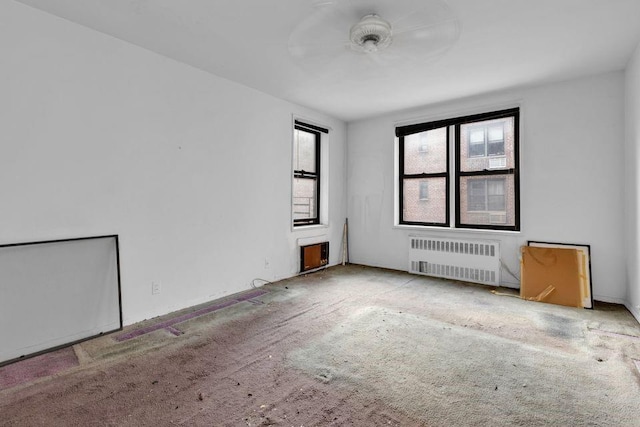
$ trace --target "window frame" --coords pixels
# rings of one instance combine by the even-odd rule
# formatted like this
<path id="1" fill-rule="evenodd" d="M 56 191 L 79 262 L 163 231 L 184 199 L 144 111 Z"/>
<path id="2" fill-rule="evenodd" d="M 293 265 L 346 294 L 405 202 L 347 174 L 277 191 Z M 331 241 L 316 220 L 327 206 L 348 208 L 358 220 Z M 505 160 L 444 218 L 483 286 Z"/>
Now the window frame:
<path id="1" fill-rule="evenodd" d="M 396 127 L 396 136 L 398 140 L 398 214 L 397 221 L 399 225 L 426 226 L 434 226 L 453 229 L 469 229 L 511 231 L 520 231 L 520 153 L 519 149 L 520 141 L 520 107 L 507 109 Z M 447 174 L 432 174 L 446 179 L 447 198 L 446 203 L 446 223 L 438 223 L 407 221 L 403 220 L 404 210 L 404 195 L 403 180 L 408 178 L 428 178 L 430 174 L 421 174 L 410 176 L 404 174 L 404 137 L 414 134 L 445 127 L 447 131 Z M 477 122 L 513 117 L 514 127 L 513 167 L 501 167 L 468 172 L 461 171 L 462 152 L 461 147 L 461 125 L 472 125 Z M 514 225 L 486 224 L 478 224 L 462 223 L 461 218 L 461 182 L 465 177 L 490 179 L 505 175 L 505 209 L 508 205 L 508 176 L 513 175 L 514 193 L 513 207 L 514 211 Z M 488 155 L 488 130 L 490 126 L 486 126 L 484 142 L 485 157 L 489 158 L 506 156 L 506 137 L 503 129 L 504 155 Z M 453 171 L 450 164 L 450 152 L 452 148 L 454 152 L 453 159 Z M 450 196 L 451 180 L 453 180 L 454 193 L 452 201 Z M 453 219 L 449 212 L 454 211 Z"/>
<path id="2" fill-rule="evenodd" d="M 322 150 L 321 145 L 322 138 L 321 133 L 329 133 L 327 129 L 304 122 L 298 120 L 294 120 L 293 132 L 294 136 L 293 148 L 297 148 L 296 134 L 295 130 L 306 132 L 314 135 L 315 145 L 314 149 L 315 157 L 315 172 L 311 172 L 303 170 L 295 170 L 296 165 L 293 165 L 292 184 L 292 216 L 294 213 L 294 198 L 293 191 L 295 179 L 310 179 L 315 180 L 315 191 L 316 195 L 314 211 L 310 218 L 293 218 L 293 228 L 298 227 L 316 225 L 321 224 L 321 179 L 322 181 L 321 168 L 322 164 L 321 159 Z"/>
<path id="3" fill-rule="evenodd" d="M 399 203 L 400 223 L 404 225 L 420 225 L 444 227 L 449 227 L 450 221 L 450 171 L 450 146 L 449 142 L 450 138 L 450 129 L 448 125 L 446 128 L 446 166 L 444 172 L 433 173 L 405 174 L 404 159 L 405 144 L 404 137 L 413 134 L 441 128 L 445 126 L 439 126 L 410 133 L 399 137 Z M 445 178 L 445 222 L 441 223 L 437 222 L 426 222 L 406 221 L 403 219 L 404 197 L 404 180 L 416 180 L 429 178 Z M 427 200 L 420 199 L 422 202 Z M 420 154 L 424 154 L 422 151 Z"/>

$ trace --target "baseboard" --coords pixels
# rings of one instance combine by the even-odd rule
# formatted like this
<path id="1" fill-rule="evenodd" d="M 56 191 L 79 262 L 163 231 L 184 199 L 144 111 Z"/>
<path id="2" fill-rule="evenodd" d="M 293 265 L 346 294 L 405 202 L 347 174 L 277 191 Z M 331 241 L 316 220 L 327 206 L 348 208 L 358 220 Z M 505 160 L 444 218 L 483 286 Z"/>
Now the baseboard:
<path id="1" fill-rule="evenodd" d="M 630 303 L 629 302 L 625 302 L 624 304 L 625 306 L 635 318 L 640 324 L 640 310 L 639 310 Z"/>
<path id="2" fill-rule="evenodd" d="M 596 301 L 615 304 L 624 305 L 626 306 L 627 302 L 625 299 L 618 298 L 599 295 L 593 295 L 593 300 Z"/>

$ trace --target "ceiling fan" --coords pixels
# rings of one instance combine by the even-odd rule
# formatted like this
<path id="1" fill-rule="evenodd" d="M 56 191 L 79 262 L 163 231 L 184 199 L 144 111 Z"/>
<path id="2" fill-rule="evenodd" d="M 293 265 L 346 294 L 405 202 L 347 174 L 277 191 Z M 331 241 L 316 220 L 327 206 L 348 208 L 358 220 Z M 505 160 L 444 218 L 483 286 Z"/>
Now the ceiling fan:
<path id="1" fill-rule="evenodd" d="M 392 64 L 396 67 L 431 61 L 448 50 L 459 39 L 460 25 L 453 11 L 444 0 L 335 0 L 331 1 L 318 1 L 313 5 L 312 12 L 300 21 L 290 35 L 288 45 L 290 55 L 303 67 L 323 72 L 341 70 L 342 74 L 360 75 L 364 72 L 375 73 Z"/>

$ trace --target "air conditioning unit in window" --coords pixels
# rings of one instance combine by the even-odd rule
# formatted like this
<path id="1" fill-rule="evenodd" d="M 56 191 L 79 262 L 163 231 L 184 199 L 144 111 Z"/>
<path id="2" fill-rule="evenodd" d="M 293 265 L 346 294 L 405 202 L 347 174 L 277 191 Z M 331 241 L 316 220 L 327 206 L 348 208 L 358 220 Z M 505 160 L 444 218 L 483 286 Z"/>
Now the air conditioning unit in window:
<path id="1" fill-rule="evenodd" d="M 489 164 L 488 168 L 491 169 L 501 169 L 506 168 L 506 157 L 490 157 L 489 160 Z"/>

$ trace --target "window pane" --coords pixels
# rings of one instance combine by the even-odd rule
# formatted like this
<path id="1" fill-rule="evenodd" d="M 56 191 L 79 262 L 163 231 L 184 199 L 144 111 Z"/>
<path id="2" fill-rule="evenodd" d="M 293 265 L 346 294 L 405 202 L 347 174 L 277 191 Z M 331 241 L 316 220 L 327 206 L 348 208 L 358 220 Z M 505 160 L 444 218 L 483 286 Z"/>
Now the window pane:
<path id="1" fill-rule="evenodd" d="M 496 119 L 460 125 L 460 167 L 462 172 L 478 171 L 496 169 L 508 169 L 515 168 L 515 158 L 514 149 L 515 145 L 514 120 L 513 116 L 505 118 Z M 484 135 L 488 136 L 485 142 Z M 479 135 L 483 135 L 481 141 Z"/>
<path id="2" fill-rule="evenodd" d="M 429 192 L 428 181 L 424 180 L 419 182 L 419 200 L 428 200 L 429 196 Z"/>
<path id="3" fill-rule="evenodd" d="M 484 142 L 483 142 L 479 144 L 475 143 L 470 143 L 469 146 L 469 154 L 467 154 L 471 157 L 484 157 L 485 155 L 485 146 Z"/>
<path id="4" fill-rule="evenodd" d="M 480 128 L 482 129 L 474 129 L 469 131 L 469 142 L 472 144 L 480 143 L 484 143 L 484 128 Z"/>
<path id="5" fill-rule="evenodd" d="M 499 124 L 501 125 L 495 126 L 489 126 L 488 137 L 489 142 L 496 141 L 503 141 L 504 137 L 504 129 L 502 123 Z"/>
<path id="6" fill-rule="evenodd" d="M 474 179 L 468 181 L 467 191 L 468 197 L 468 211 L 486 211 L 486 179 Z"/>
<path id="7" fill-rule="evenodd" d="M 307 219 L 316 217 L 316 209 L 317 199 L 316 190 L 317 188 L 316 183 L 316 179 L 298 178 L 294 178 L 293 185 L 293 219 Z"/>
<path id="8" fill-rule="evenodd" d="M 447 135 L 446 128 L 440 128 L 404 137 L 404 162 L 405 174 L 435 173 L 446 172 L 447 168 Z"/>
<path id="9" fill-rule="evenodd" d="M 425 179 L 407 179 L 403 180 L 403 221 L 416 222 L 435 223 L 442 224 L 446 223 L 446 178 L 427 178 Z M 427 189 L 425 194 L 423 189 Z M 424 195 L 428 197 L 423 198 Z"/>
<path id="10" fill-rule="evenodd" d="M 497 179 L 487 179 L 487 210 L 492 211 L 506 211 L 505 198 L 505 181 L 502 177 Z"/>
<path id="11" fill-rule="evenodd" d="M 460 224 L 515 226 L 515 188 L 513 175 L 496 175 L 488 177 L 460 177 Z"/>
<path id="12" fill-rule="evenodd" d="M 310 172 L 316 173 L 316 135 L 312 133 L 297 129 L 295 129 L 294 136 L 294 170 Z"/>
<path id="13" fill-rule="evenodd" d="M 503 141 L 499 141 L 493 142 L 490 141 L 487 146 L 487 155 L 490 156 L 504 156 L 505 152 L 504 146 L 504 142 Z M 491 162 L 492 159 L 489 159 L 489 165 L 488 169 L 492 168 L 492 164 L 494 164 L 497 162 Z M 506 162 L 502 162 L 505 163 L 506 165 Z"/>

